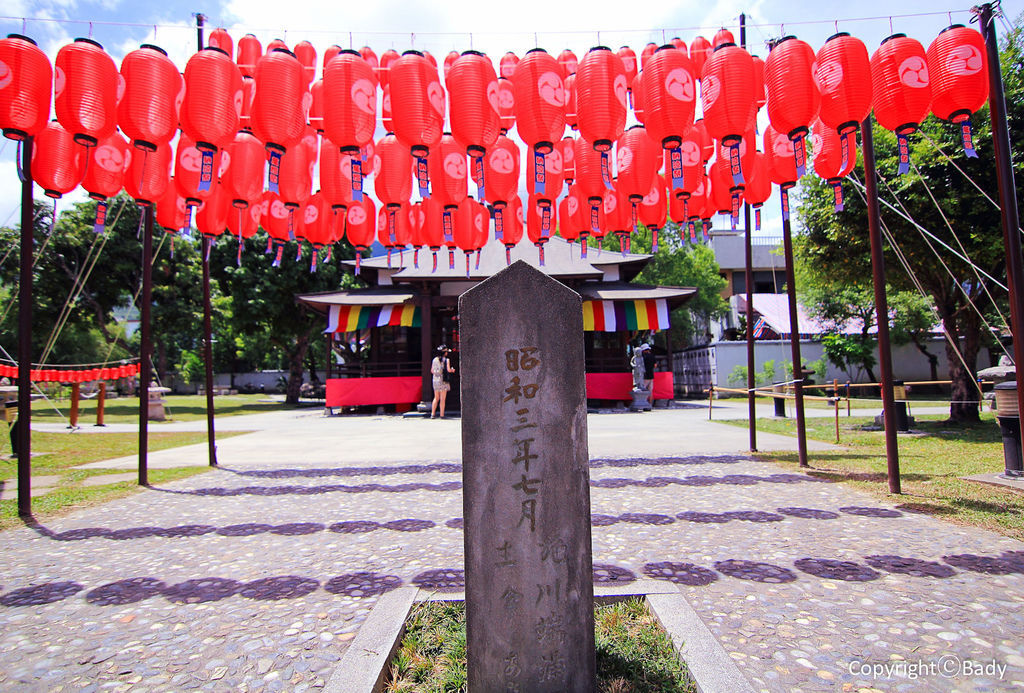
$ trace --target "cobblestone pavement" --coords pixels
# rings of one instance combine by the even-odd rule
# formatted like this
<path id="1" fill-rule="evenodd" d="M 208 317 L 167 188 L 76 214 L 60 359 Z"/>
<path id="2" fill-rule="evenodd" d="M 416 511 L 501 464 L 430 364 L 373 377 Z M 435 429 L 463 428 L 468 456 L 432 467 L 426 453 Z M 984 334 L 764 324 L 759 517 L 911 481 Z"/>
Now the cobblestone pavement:
<path id="1" fill-rule="evenodd" d="M 349 449 L 342 462 L 304 460 L 301 443 L 283 436 L 281 446 L 255 462 L 222 457 L 222 468 L 32 527 L 0 532 L 0 690 L 37 691 L 167 691 L 190 690 L 298 691 L 321 688 L 379 595 L 401 584 L 455 592 L 462 587 L 461 468 L 452 456 L 394 461 L 366 446 L 361 462 Z M 1024 685 L 1024 544 L 988 532 L 967 529 L 876 502 L 855 491 L 740 454 L 595 458 L 591 465 L 595 580 L 623 582 L 643 576 L 675 582 L 756 688 L 772 691 L 974 691 L 1005 690 Z M 302 435 L 334 436 L 336 420 L 307 421 Z M 590 428 L 617 426 L 612 417 L 627 415 L 591 418 Z M 645 427 L 659 423 L 657 415 L 631 415 Z M 447 427 L 457 436 L 458 422 L 418 422 Z"/>

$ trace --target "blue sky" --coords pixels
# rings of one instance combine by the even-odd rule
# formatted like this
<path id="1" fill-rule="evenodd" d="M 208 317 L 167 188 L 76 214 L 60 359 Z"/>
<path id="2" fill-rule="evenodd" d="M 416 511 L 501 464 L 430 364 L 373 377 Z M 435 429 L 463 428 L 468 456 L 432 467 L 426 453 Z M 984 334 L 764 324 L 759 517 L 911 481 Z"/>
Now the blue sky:
<path id="1" fill-rule="evenodd" d="M 401 51 L 411 47 L 430 50 L 439 60 L 450 50 L 485 50 L 495 62 L 508 49 L 520 54 L 537 45 L 555 54 L 568 46 L 581 56 L 591 45 L 631 45 L 638 54 L 647 41 L 659 42 L 677 35 L 689 43 L 698 33 L 710 38 L 719 27 L 726 26 L 739 38 L 737 15 L 747 14 L 749 50 L 766 55 L 765 40 L 792 33 L 817 48 L 838 29 L 860 37 L 872 52 L 892 32 L 903 32 L 928 45 L 949 22 L 969 23 L 971 2 L 913 0 L 898 3 L 869 0 L 855 3 L 826 0 L 796 3 L 782 0 L 724 1 L 688 0 L 661 2 L 595 0 L 564 2 L 525 0 L 508 2 L 393 0 L 335 3 L 293 3 L 262 0 L 132 2 L 122 0 L 33 2 L 26 0 L 7 0 L 1 12 L 0 31 L 25 33 L 34 38 L 53 60 L 58 48 L 78 36 L 89 36 L 101 42 L 117 61 L 141 43 L 154 43 L 164 48 L 181 68 L 196 46 L 193 12 L 203 12 L 209 28 L 226 26 L 236 41 L 245 33 L 255 33 L 264 45 L 277 36 L 292 45 L 304 39 L 313 43 L 320 56 L 330 44 L 374 47 L 378 54 L 391 47 Z M 0 142 L 0 226 L 17 223 L 19 186 L 14 166 L 16 144 L 6 139 Z M 1024 0 L 1005 0 L 1002 10 L 1010 22 L 1024 13 Z M 998 32 L 1003 35 L 1007 27 L 1000 22 Z"/>

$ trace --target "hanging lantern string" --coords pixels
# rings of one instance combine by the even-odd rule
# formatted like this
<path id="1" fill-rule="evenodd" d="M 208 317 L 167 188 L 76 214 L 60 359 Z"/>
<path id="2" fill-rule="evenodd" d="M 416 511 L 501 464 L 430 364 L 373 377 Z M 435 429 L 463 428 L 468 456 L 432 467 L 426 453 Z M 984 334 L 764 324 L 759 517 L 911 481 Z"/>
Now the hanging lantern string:
<path id="1" fill-rule="evenodd" d="M 142 27 L 152 30 L 155 43 L 158 28 L 175 31 L 184 30 L 192 34 L 194 27 L 171 24 L 154 24 L 148 23 L 18 16 L 0 16 L 0 20 L 22 21 L 22 33 L 27 33 L 27 22 L 67 24 L 83 24 L 120 27 Z M 842 22 L 890 21 L 890 28 L 893 20 L 923 17 L 950 15 L 969 11 L 955 9 L 901 14 L 817 20 L 789 21 L 788 25 L 824 25 Z M 599 44 L 602 31 L 619 34 L 656 35 L 660 32 L 664 40 L 667 33 L 698 32 L 712 32 L 720 28 L 719 23 L 705 26 L 659 27 L 644 29 L 602 30 L 596 32 Z M 580 30 L 525 32 L 518 35 L 539 37 L 544 36 L 595 35 L 594 29 Z M 275 34 L 283 31 L 286 39 L 289 30 L 278 27 L 262 27 L 236 26 L 234 30 L 242 32 Z M 467 36 L 466 32 L 439 32 L 418 32 L 410 35 L 413 41 L 418 37 L 442 37 Z M 291 33 L 337 36 L 337 30 L 318 28 L 292 29 Z M 360 35 L 391 37 L 404 35 L 395 32 L 381 31 L 360 31 Z M 477 35 L 506 37 L 513 35 L 506 31 L 473 32 Z M 747 29 L 762 28 L 773 28 L 776 24 L 747 24 Z"/>

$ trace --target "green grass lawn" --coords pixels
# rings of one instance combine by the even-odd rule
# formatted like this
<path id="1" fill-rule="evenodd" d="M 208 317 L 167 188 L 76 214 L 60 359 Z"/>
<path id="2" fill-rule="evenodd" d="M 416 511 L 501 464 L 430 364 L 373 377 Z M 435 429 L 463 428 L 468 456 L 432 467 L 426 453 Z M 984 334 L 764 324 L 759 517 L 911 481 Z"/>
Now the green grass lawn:
<path id="1" fill-rule="evenodd" d="M 945 416 L 918 416 L 912 434 L 898 434 L 898 444 L 902 495 L 891 495 L 888 490 L 884 431 L 863 431 L 874 419 L 840 416 L 840 448 L 828 451 L 809 451 L 808 456 L 813 475 L 848 484 L 904 508 L 936 515 L 955 523 L 983 527 L 1024 541 L 1024 494 L 1018 491 L 960 479 L 973 474 L 1000 472 L 1005 466 L 999 429 L 991 412 L 983 412 L 981 423 L 973 426 L 955 426 L 945 423 Z M 808 418 L 806 422 L 808 439 L 835 443 L 835 418 Z M 792 419 L 757 419 L 757 430 L 796 436 L 796 422 Z M 796 452 L 761 452 L 758 456 L 795 467 L 798 463 Z M 723 422 L 746 428 L 746 420 Z"/>
<path id="2" fill-rule="evenodd" d="M 247 395 L 222 395 L 214 397 L 214 409 L 217 417 L 263 413 L 292 408 L 280 401 L 272 400 L 265 394 Z M 197 395 L 171 395 L 164 398 L 168 421 L 187 421 L 204 419 L 206 415 L 206 397 Z M 34 422 L 61 423 L 69 416 L 70 409 L 69 388 L 63 388 L 63 397 L 48 401 L 40 399 L 33 402 L 32 413 Z M 137 397 L 114 398 L 105 401 L 105 423 L 137 423 L 139 413 L 139 402 Z M 79 425 L 94 424 L 96 419 L 96 399 L 81 398 L 79 408 Z M 162 422 L 154 421 L 149 425 L 158 429 Z M 54 404 L 60 411 L 63 417 L 54 410 Z"/>
<path id="3" fill-rule="evenodd" d="M 82 481 L 91 476 L 132 471 L 121 469 L 73 469 L 78 465 L 114 458 L 138 454 L 138 433 L 55 433 L 32 431 L 32 477 L 56 475 L 61 477 L 54 489 L 32 498 L 32 514 L 39 519 L 60 515 L 77 508 L 100 503 L 132 494 L 139 488 L 135 480 L 97 486 L 83 486 Z M 149 435 L 149 450 L 153 451 L 206 442 L 206 433 L 184 433 L 151 431 Z M 0 483 L 17 479 L 17 460 L 12 458 L 9 439 L 5 430 L 0 438 Z M 150 483 L 156 484 L 187 477 L 207 471 L 209 467 L 185 467 L 168 469 L 149 469 L 148 476 Z M 0 501 L 0 530 L 22 524 L 17 512 L 17 499 Z M 220 432 L 217 437 L 221 439 L 241 434 L 237 432 Z"/>
<path id="4" fill-rule="evenodd" d="M 677 657 L 671 640 L 640 600 L 634 598 L 623 602 L 595 607 L 595 637 L 598 693 L 689 693 L 696 690 L 685 667 Z M 462 602 L 424 602 L 416 607 L 406 622 L 407 629 L 384 682 L 384 690 L 390 693 L 407 692 L 457 692 L 466 690 L 466 653 L 465 608 Z"/>

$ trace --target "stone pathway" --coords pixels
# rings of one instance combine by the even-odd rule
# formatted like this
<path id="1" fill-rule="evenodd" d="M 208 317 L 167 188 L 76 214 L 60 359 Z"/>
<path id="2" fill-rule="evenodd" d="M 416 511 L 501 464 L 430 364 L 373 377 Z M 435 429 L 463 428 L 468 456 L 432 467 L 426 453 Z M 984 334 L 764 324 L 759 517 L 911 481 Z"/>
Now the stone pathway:
<path id="1" fill-rule="evenodd" d="M 304 437 L 319 429 L 322 447 L 331 436 L 342 462 L 304 459 L 300 441 L 289 440 L 290 454 L 269 449 L 255 462 L 222 457 L 222 468 L 35 526 L 0 533 L 0 689 L 32 691 L 170 691 L 191 690 L 300 691 L 321 687 L 379 595 L 406 583 L 441 591 L 462 590 L 461 469 L 456 458 L 443 456 L 396 461 L 366 446 L 360 462 L 335 420 L 320 419 L 303 429 Z M 623 583 L 644 576 L 676 583 L 756 688 L 771 691 L 989 691 L 1024 686 L 1024 543 L 983 531 L 963 528 L 872 501 L 856 491 L 737 454 L 599 457 L 591 462 L 595 579 Z M 625 426 L 665 424 L 656 414 L 624 415 Z M 591 430 L 621 425 L 612 415 L 590 418 Z"/>

